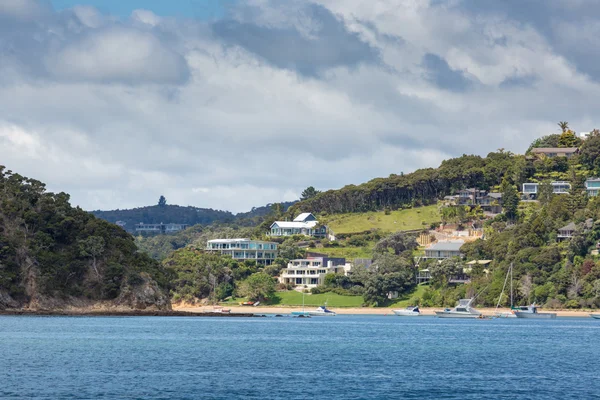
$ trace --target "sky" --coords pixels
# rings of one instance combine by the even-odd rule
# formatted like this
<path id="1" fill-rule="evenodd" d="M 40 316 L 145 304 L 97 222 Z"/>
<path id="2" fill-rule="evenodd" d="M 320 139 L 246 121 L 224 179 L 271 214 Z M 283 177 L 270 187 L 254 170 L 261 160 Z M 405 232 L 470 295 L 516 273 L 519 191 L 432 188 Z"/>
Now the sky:
<path id="1" fill-rule="evenodd" d="M 464 0 L 245 0 L 0 0 L 0 166 L 47 183 L 48 190 L 69 192 L 72 203 L 88 210 L 122 209 L 155 204 L 163 194 L 169 203 L 241 212 L 272 202 L 295 200 L 308 185 L 324 191 L 425 167 L 437 167 L 442 160 L 464 154 L 485 155 L 500 148 L 522 154 L 534 138 L 559 131 L 556 123 L 565 119 L 576 132 L 600 128 L 596 115 L 600 97 L 600 2 L 583 0 L 516 0 L 494 1 Z"/>

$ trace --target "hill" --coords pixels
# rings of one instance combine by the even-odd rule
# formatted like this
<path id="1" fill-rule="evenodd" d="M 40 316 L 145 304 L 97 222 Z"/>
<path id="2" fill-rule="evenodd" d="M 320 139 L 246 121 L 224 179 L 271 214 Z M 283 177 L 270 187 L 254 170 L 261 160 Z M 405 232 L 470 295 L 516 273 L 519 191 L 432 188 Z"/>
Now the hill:
<path id="1" fill-rule="evenodd" d="M 79 208 L 70 207 L 68 194 L 46 192 L 44 183 L 24 177 L 0 167 L 0 309 L 13 308 L 50 309 L 97 306 L 108 307 L 170 309 L 168 293 L 170 276 L 169 271 L 143 253 L 138 252 L 132 237 L 118 226 L 97 218 Z"/>
<path id="2" fill-rule="evenodd" d="M 150 224 L 169 223 L 174 223 L 192 225 L 200 224 L 205 225 L 211 224 L 217 222 L 230 222 L 234 220 L 234 215 L 228 211 L 224 211 L 186 206 L 170 205 L 167 204 L 163 205 L 148 206 L 131 209 L 105 211 L 97 210 L 90 212 L 95 216 L 112 223 L 119 221 L 125 222 L 124 229 L 130 232 L 134 232 L 134 226 L 141 222 Z"/>

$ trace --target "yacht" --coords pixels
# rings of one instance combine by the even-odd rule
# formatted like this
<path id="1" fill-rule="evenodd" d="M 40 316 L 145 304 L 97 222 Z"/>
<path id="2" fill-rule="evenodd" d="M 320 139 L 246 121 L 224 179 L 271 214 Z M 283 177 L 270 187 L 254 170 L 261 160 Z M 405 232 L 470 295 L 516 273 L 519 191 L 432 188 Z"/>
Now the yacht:
<path id="1" fill-rule="evenodd" d="M 336 313 L 326 308 L 326 306 L 320 306 L 315 310 L 311 311 L 307 311 L 308 316 L 334 316 L 337 314 Z"/>
<path id="2" fill-rule="evenodd" d="M 534 303 L 529 306 L 519 306 L 514 308 L 514 312 L 517 318 L 528 318 L 545 319 L 556 318 L 557 313 L 540 313 L 537 311 L 538 307 Z"/>
<path id="3" fill-rule="evenodd" d="M 471 307 L 471 304 L 474 298 L 469 299 L 460 299 L 458 304 L 455 308 L 451 309 L 446 309 L 442 311 L 435 311 L 436 316 L 442 318 L 481 318 L 482 314 L 477 310 Z"/>
<path id="4" fill-rule="evenodd" d="M 517 318 L 513 310 L 514 309 L 513 304 L 513 278 L 512 276 L 513 266 L 512 262 L 509 267 L 505 278 L 504 285 L 498 300 L 493 318 Z M 503 293 L 510 275 L 510 311 L 498 312 Z"/>
<path id="5" fill-rule="evenodd" d="M 595 319 L 600 319 L 600 314 L 590 314 L 591 317 Z"/>
<path id="6" fill-rule="evenodd" d="M 398 310 L 392 310 L 395 315 L 400 316 L 419 316 L 422 314 L 421 313 L 418 306 L 410 306 L 406 308 Z"/>

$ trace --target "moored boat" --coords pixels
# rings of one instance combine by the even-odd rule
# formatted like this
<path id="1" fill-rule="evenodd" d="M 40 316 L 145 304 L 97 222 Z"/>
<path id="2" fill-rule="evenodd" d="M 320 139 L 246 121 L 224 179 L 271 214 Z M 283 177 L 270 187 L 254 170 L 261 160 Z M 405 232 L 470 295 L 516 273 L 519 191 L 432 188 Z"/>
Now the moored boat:
<path id="1" fill-rule="evenodd" d="M 307 312 L 309 316 L 334 316 L 337 314 L 336 313 L 328 309 L 325 306 L 321 306 L 316 309 L 311 311 L 307 311 Z"/>
<path id="2" fill-rule="evenodd" d="M 600 314 L 592 314 L 594 313 L 590 314 L 591 317 L 595 319 L 600 319 Z"/>
<path id="3" fill-rule="evenodd" d="M 421 313 L 418 306 L 409 306 L 408 308 L 396 310 L 392 310 L 395 315 L 400 316 L 419 316 L 422 314 Z"/>
<path id="4" fill-rule="evenodd" d="M 206 311 L 204 312 L 215 313 L 230 313 L 231 311 L 231 309 L 222 307 L 223 306 L 214 306 L 212 310 Z"/>
<path id="5" fill-rule="evenodd" d="M 538 307 L 534 303 L 529 306 L 520 306 L 516 307 L 514 312 L 517 318 L 543 319 L 551 319 L 556 318 L 557 313 L 540 313 L 537 311 Z"/>
<path id="6" fill-rule="evenodd" d="M 442 311 L 435 311 L 436 316 L 440 318 L 469 318 L 473 319 L 476 318 L 480 318 L 482 314 L 477 310 L 470 306 L 474 298 L 470 299 L 460 299 L 458 304 L 455 308 L 451 309 L 446 309 Z"/>

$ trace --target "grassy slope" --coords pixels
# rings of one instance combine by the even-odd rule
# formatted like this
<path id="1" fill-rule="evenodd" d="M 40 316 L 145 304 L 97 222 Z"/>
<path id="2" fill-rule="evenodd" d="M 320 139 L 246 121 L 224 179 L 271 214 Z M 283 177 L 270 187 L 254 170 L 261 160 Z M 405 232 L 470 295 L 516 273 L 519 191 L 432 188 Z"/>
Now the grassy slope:
<path id="1" fill-rule="evenodd" d="M 421 298 L 425 290 L 429 286 L 425 285 L 418 285 L 414 290 L 399 297 L 392 302 L 388 307 L 399 308 L 404 308 L 413 305 L 414 302 L 411 302 L 411 299 L 416 298 Z"/>
<path id="2" fill-rule="evenodd" d="M 393 232 L 419 229 L 427 226 L 431 223 L 440 221 L 437 205 L 421 207 L 410 209 L 393 211 L 387 216 L 383 211 L 379 212 L 353 213 L 332 215 L 327 217 L 325 222 L 336 234 L 344 233 L 363 232 L 372 229 L 380 229 L 385 232 Z"/>
<path id="3" fill-rule="evenodd" d="M 322 305 L 326 302 L 329 307 L 361 307 L 364 301 L 362 296 L 344 296 L 333 293 L 325 293 L 323 294 L 305 294 L 304 298 L 305 306 L 318 306 Z M 302 293 L 295 291 L 288 291 L 286 292 L 278 292 L 276 297 L 280 300 L 275 299 L 271 304 L 274 305 L 285 305 L 302 306 Z"/>
<path id="4" fill-rule="evenodd" d="M 342 257 L 351 260 L 357 258 L 372 258 L 372 250 L 374 246 L 374 242 L 370 242 L 368 246 L 362 247 L 334 247 L 308 248 L 307 250 L 312 252 L 316 252 L 326 254 L 331 257 Z"/>

